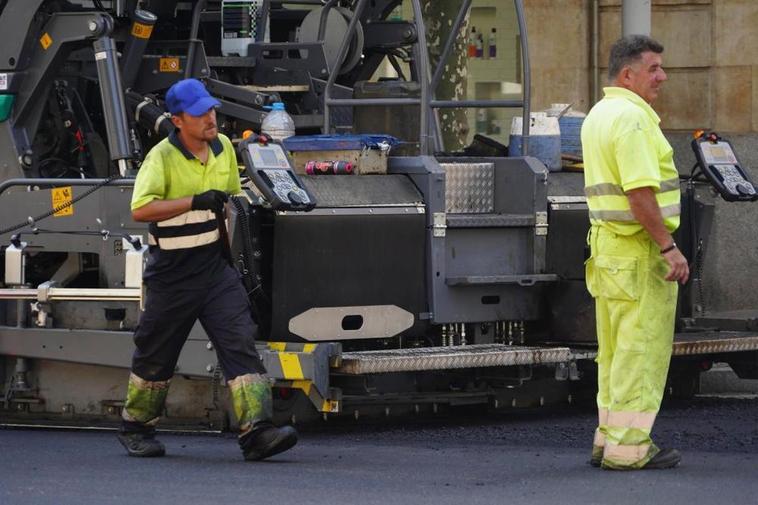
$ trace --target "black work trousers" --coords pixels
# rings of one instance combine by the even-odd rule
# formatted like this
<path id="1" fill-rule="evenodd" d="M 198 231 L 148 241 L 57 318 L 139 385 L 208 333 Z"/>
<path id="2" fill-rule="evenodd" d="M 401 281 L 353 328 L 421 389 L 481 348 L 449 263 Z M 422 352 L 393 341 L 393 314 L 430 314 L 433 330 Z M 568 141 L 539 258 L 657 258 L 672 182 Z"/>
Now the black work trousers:
<path id="1" fill-rule="evenodd" d="M 199 320 L 214 347 L 224 375 L 228 379 L 251 373 L 266 373 L 255 346 L 254 337 L 257 332 L 257 327 L 252 319 L 247 295 L 238 273 L 234 268 L 226 265 L 221 275 L 212 279 L 208 286 L 199 286 L 195 289 L 172 290 L 147 288 L 145 309 L 134 335 L 134 340 L 137 348 L 133 356 L 132 372 L 146 381 L 165 381 L 172 377 L 182 348 L 195 322 Z"/>

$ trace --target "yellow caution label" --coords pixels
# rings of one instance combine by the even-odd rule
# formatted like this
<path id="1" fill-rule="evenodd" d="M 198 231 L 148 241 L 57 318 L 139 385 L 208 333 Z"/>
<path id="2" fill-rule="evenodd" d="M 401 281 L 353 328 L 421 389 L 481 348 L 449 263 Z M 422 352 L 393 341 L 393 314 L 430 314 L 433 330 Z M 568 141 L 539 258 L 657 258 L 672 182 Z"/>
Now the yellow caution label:
<path id="1" fill-rule="evenodd" d="M 333 400 L 324 400 L 321 408 L 321 412 L 339 413 L 340 411 L 339 401 Z"/>
<path id="2" fill-rule="evenodd" d="M 55 217 L 68 216 L 73 215 L 74 212 L 73 205 L 69 203 L 72 201 L 72 187 L 53 188 L 51 193 L 52 197 L 52 203 L 53 209 L 60 209 L 53 213 Z M 59 208 L 64 205 L 67 205 L 63 209 Z"/>
<path id="3" fill-rule="evenodd" d="M 135 22 L 132 26 L 131 33 L 134 37 L 145 39 L 150 38 L 153 28 L 153 26 L 143 24 Z"/>
<path id="4" fill-rule="evenodd" d="M 46 50 L 52 45 L 53 41 L 49 34 L 48 33 L 44 33 L 40 39 L 40 43 L 45 50 Z"/>
<path id="5" fill-rule="evenodd" d="M 180 70 L 179 58 L 173 57 L 167 57 L 165 58 L 160 58 L 159 63 L 159 68 L 160 72 L 179 72 Z"/>

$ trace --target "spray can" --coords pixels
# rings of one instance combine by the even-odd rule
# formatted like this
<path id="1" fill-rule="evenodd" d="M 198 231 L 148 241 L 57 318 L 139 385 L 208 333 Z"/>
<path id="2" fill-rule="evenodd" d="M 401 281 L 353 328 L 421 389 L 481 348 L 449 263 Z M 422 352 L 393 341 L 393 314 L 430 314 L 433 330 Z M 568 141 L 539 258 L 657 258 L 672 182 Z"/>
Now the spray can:
<path id="1" fill-rule="evenodd" d="M 337 175 L 348 175 L 353 173 L 353 164 L 345 161 L 308 161 L 305 165 L 305 172 L 309 175 L 324 175 L 328 174 Z"/>

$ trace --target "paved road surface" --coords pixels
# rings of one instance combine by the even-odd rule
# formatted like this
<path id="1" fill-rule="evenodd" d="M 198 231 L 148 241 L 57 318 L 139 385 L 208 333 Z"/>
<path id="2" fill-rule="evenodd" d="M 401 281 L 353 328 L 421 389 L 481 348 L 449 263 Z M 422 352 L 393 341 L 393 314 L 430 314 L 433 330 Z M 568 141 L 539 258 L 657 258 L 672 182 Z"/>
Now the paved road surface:
<path id="1" fill-rule="evenodd" d="M 709 399 L 666 405 L 656 425 L 655 437 L 659 445 L 680 447 L 686 459 L 678 469 L 666 471 L 612 472 L 592 468 L 586 464 L 595 416 L 586 408 L 484 416 L 468 413 L 454 417 L 386 422 L 330 423 L 306 430 L 299 445 L 290 452 L 263 463 L 242 463 L 233 437 L 163 434 L 169 455 L 161 459 L 143 460 L 126 457 L 111 432 L 101 432 L 12 429 L 0 430 L 0 505 L 167 504 L 299 504 L 448 504 L 463 505 L 486 504 L 697 504 L 701 503 L 758 504 L 758 399 Z"/>

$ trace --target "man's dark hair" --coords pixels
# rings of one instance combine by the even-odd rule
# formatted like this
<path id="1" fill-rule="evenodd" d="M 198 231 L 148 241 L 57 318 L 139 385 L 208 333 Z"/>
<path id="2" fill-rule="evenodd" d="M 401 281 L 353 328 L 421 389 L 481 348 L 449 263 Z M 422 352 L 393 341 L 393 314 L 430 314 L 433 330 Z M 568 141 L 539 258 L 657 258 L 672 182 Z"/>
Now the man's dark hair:
<path id="1" fill-rule="evenodd" d="M 617 40 L 612 46 L 610 51 L 608 73 L 609 79 L 613 80 L 624 67 L 639 60 L 642 53 L 650 51 L 659 54 L 664 51 L 663 45 L 650 37 L 645 35 L 628 35 Z"/>

